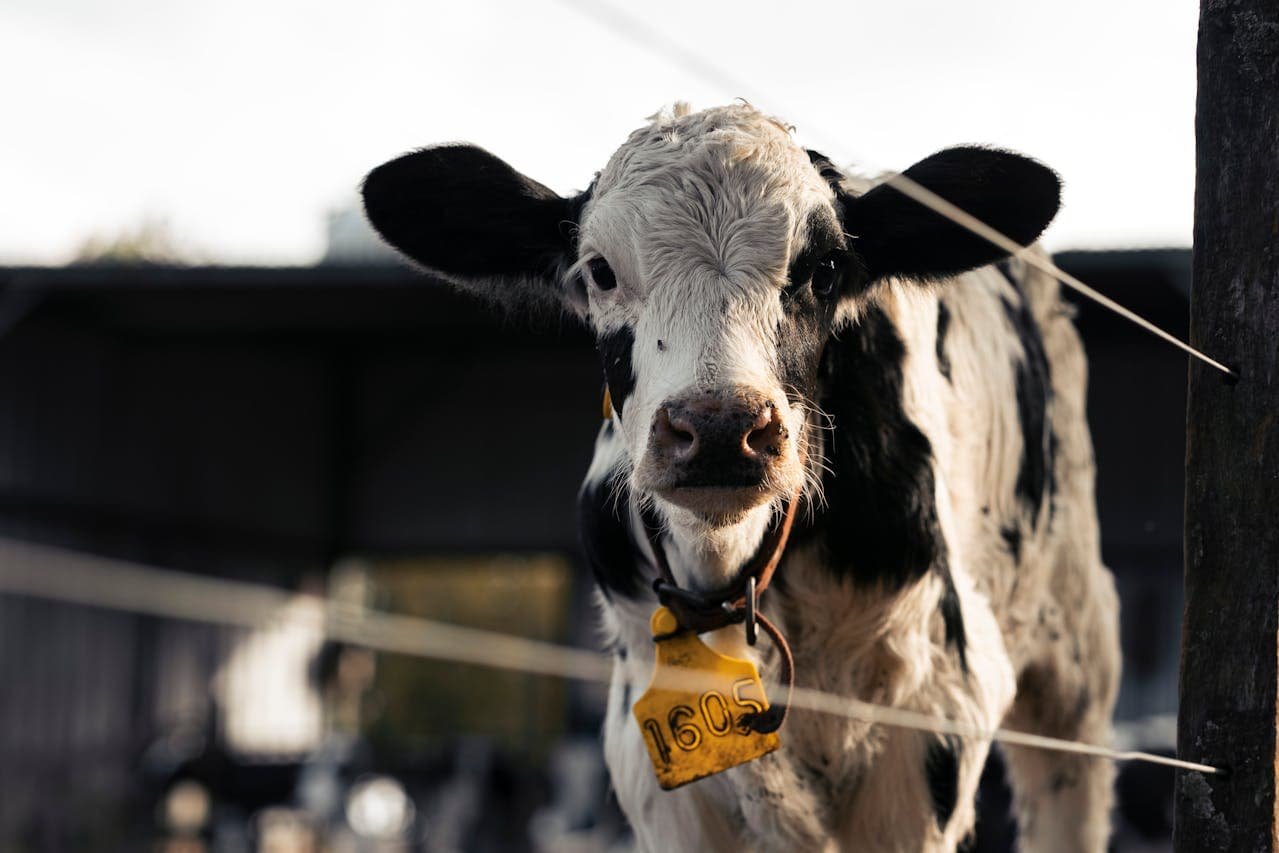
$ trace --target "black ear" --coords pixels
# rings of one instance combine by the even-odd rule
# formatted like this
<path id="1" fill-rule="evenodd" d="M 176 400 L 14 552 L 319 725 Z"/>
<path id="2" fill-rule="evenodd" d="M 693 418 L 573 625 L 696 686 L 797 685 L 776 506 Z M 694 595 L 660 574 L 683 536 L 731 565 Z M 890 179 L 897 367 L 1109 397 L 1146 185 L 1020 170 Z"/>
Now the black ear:
<path id="1" fill-rule="evenodd" d="M 843 197 L 844 227 L 872 279 L 894 276 L 924 279 L 940 278 L 981 266 L 1005 257 L 1009 253 L 908 197 L 890 185 L 882 183 L 859 197 Z M 939 152 L 910 167 L 903 174 L 1024 246 L 1033 242 L 1053 219 L 1059 207 L 1060 181 L 1051 169 L 1033 160 L 1010 152 L 976 147 L 956 147 Z"/>
<path id="2" fill-rule="evenodd" d="M 474 146 L 450 145 L 425 149 L 399 157 L 371 171 L 362 186 L 366 216 L 381 236 L 398 251 L 462 288 L 511 307 L 527 302 L 559 302 L 560 273 L 573 261 L 577 220 L 584 197 L 564 198 L 485 151 Z"/>

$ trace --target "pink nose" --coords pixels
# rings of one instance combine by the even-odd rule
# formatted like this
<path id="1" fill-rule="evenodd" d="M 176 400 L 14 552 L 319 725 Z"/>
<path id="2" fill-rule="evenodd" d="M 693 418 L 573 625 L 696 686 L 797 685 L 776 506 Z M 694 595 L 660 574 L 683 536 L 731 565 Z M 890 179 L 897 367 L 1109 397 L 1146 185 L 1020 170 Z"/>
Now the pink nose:
<path id="1" fill-rule="evenodd" d="M 725 393 L 704 393 L 668 401 L 655 412 L 650 435 L 650 450 L 666 462 L 677 466 L 702 468 L 708 465 L 739 465 L 744 462 L 768 463 L 769 459 L 781 455 L 787 435 L 776 405 L 759 393 L 748 389 L 733 389 Z"/>

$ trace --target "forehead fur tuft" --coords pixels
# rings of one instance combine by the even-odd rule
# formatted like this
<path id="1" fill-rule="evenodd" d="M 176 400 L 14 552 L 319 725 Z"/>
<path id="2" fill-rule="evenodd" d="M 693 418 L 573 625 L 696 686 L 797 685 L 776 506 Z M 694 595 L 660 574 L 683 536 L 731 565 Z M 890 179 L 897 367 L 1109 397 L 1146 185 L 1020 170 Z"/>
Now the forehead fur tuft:
<path id="1" fill-rule="evenodd" d="M 726 172 L 742 169 L 753 174 L 754 192 L 806 206 L 829 196 L 828 188 L 814 178 L 816 174 L 803 149 L 794 142 L 788 125 L 745 102 L 694 112 L 686 102 L 676 102 L 650 117 L 649 124 L 633 132 L 600 173 L 594 192 L 600 197 L 620 188 L 631 191 L 665 185 L 670 188 L 686 186 L 689 179 L 723 180 Z"/>
<path id="2" fill-rule="evenodd" d="M 832 210 L 833 192 L 784 124 L 744 102 L 695 112 L 680 102 L 655 115 L 647 125 L 633 132 L 600 172 L 582 222 L 581 257 L 604 256 L 623 279 L 651 288 L 667 282 L 722 279 L 744 288 L 752 282 L 773 286 L 784 278 L 792 247 L 801 241 L 815 210 Z"/>

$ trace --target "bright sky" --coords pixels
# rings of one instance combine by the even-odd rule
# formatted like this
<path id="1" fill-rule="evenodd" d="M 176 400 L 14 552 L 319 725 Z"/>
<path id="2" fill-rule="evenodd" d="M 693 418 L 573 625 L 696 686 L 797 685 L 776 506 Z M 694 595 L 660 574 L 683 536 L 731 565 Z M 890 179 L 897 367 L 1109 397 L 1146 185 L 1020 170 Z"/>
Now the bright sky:
<path id="1" fill-rule="evenodd" d="M 604 0 L 370 0 L 341 4 L 304 0 L 2 0 L 0 21 L 0 263 L 63 263 L 88 235 L 112 236 L 148 220 L 166 219 L 178 243 L 203 259 L 225 263 L 311 263 L 323 253 L 325 212 L 351 203 L 360 177 L 384 159 L 423 144 L 460 139 L 481 144 L 560 192 L 582 188 L 626 135 L 665 102 L 717 105 L 741 94 L 797 126 L 800 140 L 826 147 L 841 162 L 896 169 L 949 144 L 980 141 L 1024 151 L 1057 168 L 1066 182 L 1064 210 L 1045 238 L 1051 248 L 1189 245 L 1192 224 L 1195 0 L 844 0 L 648 0 L 623 4 L 671 40 L 752 85 L 752 92 L 727 91 L 606 28 L 575 4 Z"/>

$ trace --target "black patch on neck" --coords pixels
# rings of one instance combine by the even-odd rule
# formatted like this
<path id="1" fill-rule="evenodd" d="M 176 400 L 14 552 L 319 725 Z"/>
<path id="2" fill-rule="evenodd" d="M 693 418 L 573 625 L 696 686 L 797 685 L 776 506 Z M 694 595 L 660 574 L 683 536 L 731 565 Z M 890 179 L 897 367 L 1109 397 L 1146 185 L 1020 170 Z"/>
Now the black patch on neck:
<path id="1" fill-rule="evenodd" d="M 951 317 L 950 312 L 944 301 L 938 300 L 938 318 L 936 332 L 936 358 L 939 371 L 947 381 L 951 383 L 951 364 L 948 356 L 945 351 L 945 341 Z"/>
<path id="2" fill-rule="evenodd" d="M 597 338 L 596 346 L 600 355 L 613 406 L 622 415 L 625 403 L 635 386 L 632 358 L 634 343 L 634 332 L 629 326 L 624 326 L 602 334 Z"/>
<path id="3" fill-rule="evenodd" d="M 630 492 L 625 483 L 614 486 L 608 482 L 594 483 L 589 481 L 583 485 L 578 500 L 578 522 L 580 542 L 597 584 L 608 599 L 615 595 L 633 599 L 644 592 L 645 586 L 642 571 L 643 562 L 629 523 Z"/>
<path id="4" fill-rule="evenodd" d="M 1005 262 L 997 266 L 1020 295 L 1019 306 L 1001 298 L 1004 311 L 1022 346 L 1024 358 L 1014 361 L 1015 392 L 1023 441 L 1023 452 L 1014 491 L 1028 509 L 1032 527 L 1036 526 L 1040 509 L 1045 499 L 1051 500 L 1055 493 L 1054 460 L 1056 442 L 1048 418 L 1048 408 L 1052 393 L 1050 369 L 1040 328 L 1034 318 L 1019 283 Z"/>
<path id="5" fill-rule="evenodd" d="M 967 673 L 966 634 L 961 607 L 949 568 L 947 551 L 937 515 L 931 442 L 907 416 L 902 407 L 904 346 L 891 321 L 878 306 L 867 309 L 857 326 L 829 340 L 819 366 L 822 406 L 832 419 L 832 428 L 825 436 L 828 469 L 823 476 L 827 505 L 808 522 L 797 522 L 795 540 L 817 538 L 825 547 L 827 567 L 837 577 L 892 591 L 922 579 L 931 569 L 942 582 L 943 593 L 939 603 L 947 645 L 955 648 L 963 671 Z"/>
<path id="6" fill-rule="evenodd" d="M 962 747 L 962 743 L 958 737 L 951 735 L 942 735 L 939 741 L 930 742 L 925 759 L 925 775 L 929 790 L 932 805 L 939 829 L 944 830 L 952 816 L 957 805 L 959 784 L 958 774 Z"/>
<path id="7" fill-rule="evenodd" d="M 819 367 L 821 405 L 833 420 L 833 429 L 825 435 L 829 471 L 823 476 L 827 506 L 797 536 L 819 536 L 826 549 L 829 567 L 836 575 L 864 585 L 879 585 L 891 591 L 920 578 L 934 565 L 945 566 L 945 547 L 937 519 L 931 443 L 902 410 L 904 347 L 891 321 L 877 306 L 867 309 L 858 325 L 829 340 Z"/>

